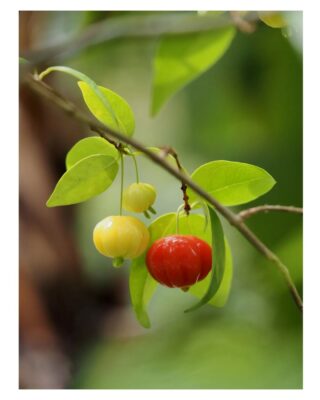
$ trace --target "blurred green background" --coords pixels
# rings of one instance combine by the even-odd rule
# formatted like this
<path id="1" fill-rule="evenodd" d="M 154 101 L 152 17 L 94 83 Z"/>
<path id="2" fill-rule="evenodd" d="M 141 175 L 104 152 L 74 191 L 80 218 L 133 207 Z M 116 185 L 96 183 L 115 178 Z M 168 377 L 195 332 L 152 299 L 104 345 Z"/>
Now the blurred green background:
<path id="1" fill-rule="evenodd" d="M 111 288 L 115 279 L 123 278 L 124 304 L 114 308 L 112 318 L 101 329 L 99 334 L 79 350 L 74 360 L 74 372 L 70 386 L 74 388 L 268 388 L 302 388 L 302 319 L 281 277 L 272 265 L 264 260 L 236 231 L 225 223 L 225 230 L 230 242 L 234 261 L 234 274 L 231 294 L 227 304 L 222 310 L 207 306 L 194 313 L 183 314 L 185 307 L 195 301 L 193 297 L 176 289 L 158 288 L 149 308 L 152 327 L 149 331 L 139 326 L 130 307 L 130 301 L 127 287 L 128 265 L 119 270 L 113 269 L 110 261 L 97 253 L 92 243 L 92 228 L 101 218 L 118 213 L 119 193 L 119 178 L 108 192 L 76 207 L 76 217 L 72 228 L 83 259 L 83 275 L 93 288 Z M 221 159 L 251 163 L 266 169 L 278 182 L 271 192 L 247 206 L 262 204 L 277 204 L 302 206 L 302 52 L 281 29 L 273 29 L 260 22 L 252 35 L 238 32 L 229 49 L 218 63 L 172 98 L 154 119 L 150 117 L 153 58 L 157 43 L 155 38 L 128 38 L 115 40 L 88 48 L 62 63 L 79 70 L 93 78 L 96 82 L 117 92 L 129 102 L 136 116 L 136 138 L 147 145 L 171 145 L 176 149 L 185 167 L 190 171 L 208 161 Z M 259 237 L 278 254 L 290 269 L 298 289 L 302 292 L 302 219 L 299 215 L 280 213 L 258 214 L 247 223 Z M 116 16 L 121 13 L 85 12 L 43 12 L 44 21 L 38 46 L 45 46 L 76 34 L 89 24 Z M 153 183 L 159 192 L 155 207 L 160 214 L 176 210 L 182 200 L 178 181 L 141 156 L 138 160 L 142 181 Z M 74 81 L 59 73 L 54 79 L 54 86 L 70 97 L 85 109 Z M 126 185 L 134 181 L 134 169 L 129 159 L 126 163 L 125 179 Z M 290 13 L 298 23 L 303 14 Z"/>

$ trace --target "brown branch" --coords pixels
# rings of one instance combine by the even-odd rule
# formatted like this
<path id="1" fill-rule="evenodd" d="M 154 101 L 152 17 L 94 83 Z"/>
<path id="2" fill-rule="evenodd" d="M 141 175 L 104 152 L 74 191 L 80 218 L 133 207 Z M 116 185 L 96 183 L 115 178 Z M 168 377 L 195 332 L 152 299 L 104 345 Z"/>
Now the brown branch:
<path id="1" fill-rule="evenodd" d="M 249 34 L 253 33 L 255 31 L 256 27 L 255 21 L 249 21 L 245 19 L 245 13 L 242 11 L 230 11 L 230 15 L 235 25 L 239 30 L 240 31 L 244 33 Z"/>
<path id="2" fill-rule="evenodd" d="M 174 158 L 177 165 L 178 170 L 182 173 L 184 174 L 184 170 L 181 163 L 180 162 L 178 155 L 175 150 L 171 147 L 167 146 L 163 147 L 162 148 L 163 152 L 163 156 L 165 157 L 169 154 Z M 187 189 L 188 187 L 183 178 L 181 181 L 181 189 L 183 194 L 184 208 L 186 215 L 189 215 L 191 208 L 191 207 L 188 201 L 189 200 L 189 196 L 187 194 Z"/>
<path id="3" fill-rule="evenodd" d="M 242 211 L 238 213 L 238 217 L 243 221 L 258 213 L 265 212 L 263 213 L 268 213 L 269 211 L 273 211 L 286 212 L 303 214 L 303 209 L 301 208 L 296 207 L 292 206 L 272 205 L 261 205 L 263 206 L 259 206 L 247 209 Z"/>
<path id="4" fill-rule="evenodd" d="M 91 25 L 78 35 L 48 48 L 26 52 L 22 56 L 34 65 L 48 62 L 53 63 L 71 56 L 85 48 L 118 38 L 127 37 L 154 37 L 167 34 L 184 34 L 209 31 L 230 26 L 236 26 L 243 30 L 245 24 L 248 31 L 248 24 L 259 19 L 258 12 L 249 12 L 240 19 L 238 16 L 236 19 L 228 13 L 224 13 L 218 17 L 209 13 L 200 16 L 193 12 L 159 12 L 155 14 L 139 15 L 131 15 L 109 18 Z"/>
<path id="5" fill-rule="evenodd" d="M 208 203 L 212 206 L 251 243 L 260 253 L 274 264 L 283 277 L 298 308 L 302 311 L 303 307 L 302 300 L 298 292 L 287 268 L 277 256 L 247 227 L 239 216 L 221 204 L 188 176 L 184 174 L 160 156 L 147 148 L 138 141 L 130 137 L 124 135 L 100 123 L 94 121 L 81 111 L 77 109 L 75 105 L 61 96 L 42 82 L 34 79 L 31 75 L 25 80 L 29 87 L 34 91 L 51 102 L 55 104 L 74 118 L 88 126 L 102 137 L 108 140 L 112 138 L 129 145 L 143 153 L 154 162 L 181 181 L 183 180 L 188 186 Z"/>

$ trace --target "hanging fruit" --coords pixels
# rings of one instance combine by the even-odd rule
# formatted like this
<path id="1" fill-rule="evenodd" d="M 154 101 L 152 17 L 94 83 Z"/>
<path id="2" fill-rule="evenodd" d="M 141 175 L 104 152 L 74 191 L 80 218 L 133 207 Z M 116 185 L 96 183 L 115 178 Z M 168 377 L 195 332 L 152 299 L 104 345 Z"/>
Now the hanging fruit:
<path id="1" fill-rule="evenodd" d="M 98 223 L 95 227 L 93 233 L 93 238 L 94 244 L 98 251 L 105 256 L 114 258 L 114 266 L 119 266 L 123 264 L 124 259 L 133 259 L 141 255 L 147 248 L 150 237 L 148 229 L 146 227 L 141 221 L 134 217 L 130 216 L 109 216 Z"/>
<path id="2" fill-rule="evenodd" d="M 211 269 L 212 263 L 212 252 L 211 248 L 206 242 L 201 239 L 191 235 L 171 235 L 160 239 L 154 242 L 148 251 L 146 258 L 147 267 L 153 278 L 163 285 L 170 287 L 177 287 L 186 290 L 192 285 L 199 281 L 203 280 L 207 276 Z"/>

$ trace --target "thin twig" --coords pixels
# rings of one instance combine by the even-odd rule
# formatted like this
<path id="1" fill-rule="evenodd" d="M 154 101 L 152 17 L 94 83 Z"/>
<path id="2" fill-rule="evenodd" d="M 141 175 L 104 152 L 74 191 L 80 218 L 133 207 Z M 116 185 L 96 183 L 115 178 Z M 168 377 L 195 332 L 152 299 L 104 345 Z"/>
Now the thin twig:
<path id="1" fill-rule="evenodd" d="M 184 170 L 180 161 L 177 153 L 173 148 L 169 146 L 164 146 L 166 147 L 162 147 L 163 153 L 165 157 L 169 154 L 175 159 L 176 164 L 179 171 L 184 174 Z M 185 179 L 181 180 L 181 189 L 183 194 L 184 208 L 186 215 L 189 215 L 191 208 L 191 207 L 188 200 L 189 200 L 189 196 L 187 194 L 187 189 L 188 187 L 184 180 Z"/>
<path id="2" fill-rule="evenodd" d="M 292 206 L 274 205 L 262 205 L 256 207 L 250 208 L 242 211 L 238 213 L 238 217 L 243 221 L 258 213 L 265 212 L 263 213 L 268 213 L 269 211 L 273 211 L 286 212 L 303 214 L 303 209 L 301 208 L 296 207 Z"/>
<path id="3" fill-rule="evenodd" d="M 159 12 L 154 14 L 129 15 L 114 17 L 92 24 L 79 34 L 65 41 L 52 46 L 48 48 L 26 52 L 22 56 L 33 64 L 53 63 L 71 56 L 85 48 L 101 43 L 118 38 L 127 37 L 153 37 L 166 34 L 183 34 L 209 31 L 239 24 L 239 17 L 236 22 L 229 12 L 218 16 L 207 13 L 201 16 L 194 12 Z M 248 12 L 241 20 L 242 25 L 259 19 L 258 12 Z"/>
<path id="4" fill-rule="evenodd" d="M 243 11 L 230 11 L 230 15 L 235 25 L 239 30 L 240 31 L 244 33 L 249 34 L 253 33 L 255 31 L 256 27 L 255 21 L 247 21 L 245 18 L 245 14 L 243 14 Z"/>
<path id="5" fill-rule="evenodd" d="M 298 308 L 302 311 L 303 307 L 302 300 L 298 292 L 287 268 L 277 256 L 247 227 L 239 216 L 221 204 L 213 197 L 189 177 L 174 167 L 162 157 L 147 148 L 138 141 L 130 137 L 124 135 L 104 125 L 99 122 L 95 122 L 84 113 L 77 109 L 74 104 L 66 100 L 52 89 L 48 90 L 48 85 L 36 80 L 30 75 L 26 82 L 31 89 L 43 97 L 55 104 L 74 118 L 89 126 L 93 130 L 97 132 L 102 137 L 110 141 L 110 136 L 114 139 L 127 144 L 140 151 L 157 164 L 181 181 L 182 180 L 196 193 L 209 203 L 232 225 L 262 254 L 275 265 L 283 277 Z"/>

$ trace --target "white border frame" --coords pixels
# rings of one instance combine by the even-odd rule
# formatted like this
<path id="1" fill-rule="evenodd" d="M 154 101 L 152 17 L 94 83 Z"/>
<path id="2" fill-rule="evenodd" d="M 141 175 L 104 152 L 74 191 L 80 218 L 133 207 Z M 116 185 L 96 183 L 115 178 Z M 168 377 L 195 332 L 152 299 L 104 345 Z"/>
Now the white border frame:
<path id="1" fill-rule="evenodd" d="M 1 230 L 2 265 L 1 294 L 1 358 L 0 365 L 1 393 L 4 399 L 10 396 L 34 399 L 39 397 L 49 399 L 58 398 L 100 398 L 111 397 L 116 399 L 125 396 L 141 398 L 161 398 L 165 396 L 180 397 L 199 396 L 210 399 L 215 396 L 220 399 L 236 398 L 240 400 L 254 398 L 268 399 L 272 396 L 287 399 L 319 397 L 319 340 L 320 334 L 318 320 L 319 310 L 317 306 L 320 268 L 318 250 L 319 204 L 319 142 L 319 76 L 320 66 L 318 53 L 320 11 L 317 2 L 261 0 L 257 1 L 188 1 L 161 0 L 158 4 L 139 0 L 131 1 L 118 0 L 113 2 L 104 2 L 100 0 L 78 1 L 57 0 L 44 2 L 37 0 L 19 0 L 2 6 L 1 25 L 2 52 L 1 69 L 1 110 L 6 111 L 1 113 L 2 140 L 3 150 L 1 155 L 2 187 L 1 205 L 5 223 Z M 165 392 L 144 390 L 140 391 L 105 390 L 65 390 L 57 392 L 50 390 L 18 390 L 18 212 L 18 117 L 18 106 L 17 102 L 18 84 L 17 48 L 18 40 L 18 10 L 86 10 L 98 10 L 102 9 L 115 10 L 245 10 L 302 10 L 304 14 L 304 199 L 305 216 L 304 221 L 304 301 L 305 305 L 304 324 L 304 390 L 232 390 L 170 391 Z"/>

